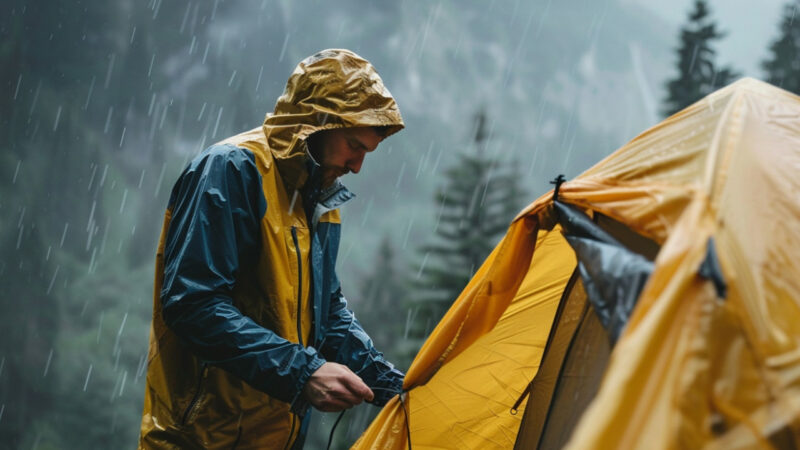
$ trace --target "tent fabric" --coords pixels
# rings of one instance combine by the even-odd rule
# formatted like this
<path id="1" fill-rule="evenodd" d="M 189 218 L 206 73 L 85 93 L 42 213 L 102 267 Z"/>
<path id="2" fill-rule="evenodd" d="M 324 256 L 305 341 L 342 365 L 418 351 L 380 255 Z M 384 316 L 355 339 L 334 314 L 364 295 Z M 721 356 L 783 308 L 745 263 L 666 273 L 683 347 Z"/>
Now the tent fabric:
<path id="1" fill-rule="evenodd" d="M 712 94 L 648 130 L 576 178 L 561 185 L 558 198 L 589 213 L 606 216 L 660 245 L 653 271 L 641 293 L 629 321 L 611 353 L 600 387 L 569 438 L 569 448 L 781 447 L 800 443 L 800 176 L 800 97 L 754 79 L 743 79 Z M 408 424 L 397 397 L 389 403 L 356 444 L 356 448 L 406 448 L 405 427 L 409 428 L 413 448 L 510 448 L 515 442 L 520 417 L 511 415 L 509 408 L 537 371 L 559 299 L 575 264 L 574 255 L 554 222 L 551 192 L 524 208 L 505 237 L 435 329 L 412 364 L 405 382 Z M 719 270 L 726 284 L 726 299 L 721 299 L 712 279 L 700 275 L 712 238 Z"/>
<path id="2" fill-rule="evenodd" d="M 626 248 L 583 213 L 556 200 L 554 204 L 560 222 L 565 229 L 565 237 L 575 252 L 578 260 L 578 268 L 587 295 L 600 321 L 607 330 L 611 342 L 616 342 L 631 314 L 641 291 L 653 269 L 653 264 L 643 256 Z"/>
<path id="3" fill-rule="evenodd" d="M 525 266 L 542 265 L 542 270 L 514 270 L 526 274 L 510 303 L 492 329 L 478 338 L 464 350 L 441 365 L 436 375 L 408 392 L 406 402 L 411 423 L 410 431 L 413 448 L 439 447 L 462 448 L 513 448 L 525 404 L 520 405 L 518 415 L 509 414 L 509 410 L 527 385 L 539 364 L 559 300 L 575 266 L 575 256 L 559 229 L 551 231 L 539 231 L 534 256 Z M 382 411 L 354 448 L 407 448 L 404 415 L 398 398 L 394 398 Z M 453 323 L 446 318 L 460 309 L 452 308 L 431 335 L 443 336 L 451 330 L 442 325 Z M 530 239 L 515 243 L 533 248 L 534 242 Z M 488 269 L 485 264 L 470 284 L 480 281 L 481 271 Z M 496 262 L 498 254 L 493 253 L 486 263 Z M 472 294 L 479 290 L 468 286 L 464 293 Z M 476 313 L 469 318 L 480 320 L 487 317 Z M 558 264 L 544 265 L 544 261 L 556 261 Z M 447 433 L 447 441 L 442 443 L 443 433 Z M 376 428 L 377 422 L 385 425 Z"/>

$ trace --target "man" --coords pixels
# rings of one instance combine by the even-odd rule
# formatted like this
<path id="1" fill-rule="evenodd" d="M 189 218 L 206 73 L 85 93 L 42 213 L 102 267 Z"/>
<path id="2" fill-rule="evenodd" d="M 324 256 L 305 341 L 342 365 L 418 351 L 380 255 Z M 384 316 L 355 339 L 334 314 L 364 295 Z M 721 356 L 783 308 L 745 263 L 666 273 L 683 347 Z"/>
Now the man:
<path id="1" fill-rule="evenodd" d="M 348 309 L 334 270 L 340 237 L 339 206 L 353 196 L 337 178 L 349 172 L 358 173 L 366 153 L 372 152 L 383 139 L 404 127 L 395 101 L 370 63 L 348 50 L 325 50 L 302 61 L 291 75 L 273 114 L 268 114 L 263 126 L 230 138 L 203 151 L 186 168 L 173 188 L 165 216 L 157 257 L 154 303 L 140 448 L 302 448 L 311 406 L 323 411 L 338 411 L 366 401 L 380 406 L 401 390 L 403 374 L 386 361 Z"/>

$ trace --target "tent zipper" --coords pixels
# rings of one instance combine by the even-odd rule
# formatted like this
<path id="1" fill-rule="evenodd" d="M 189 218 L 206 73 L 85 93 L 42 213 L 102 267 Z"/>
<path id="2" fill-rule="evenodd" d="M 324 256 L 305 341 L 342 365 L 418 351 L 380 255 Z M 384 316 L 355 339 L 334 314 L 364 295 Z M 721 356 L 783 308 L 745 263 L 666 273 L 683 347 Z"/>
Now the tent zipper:
<path id="1" fill-rule="evenodd" d="M 292 226 L 291 230 L 292 236 L 295 247 L 297 257 L 298 277 L 297 311 L 297 331 L 299 344 L 303 346 L 302 329 L 302 322 L 301 318 L 302 310 L 302 270 L 301 257 L 298 240 L 296 227 Z"/>

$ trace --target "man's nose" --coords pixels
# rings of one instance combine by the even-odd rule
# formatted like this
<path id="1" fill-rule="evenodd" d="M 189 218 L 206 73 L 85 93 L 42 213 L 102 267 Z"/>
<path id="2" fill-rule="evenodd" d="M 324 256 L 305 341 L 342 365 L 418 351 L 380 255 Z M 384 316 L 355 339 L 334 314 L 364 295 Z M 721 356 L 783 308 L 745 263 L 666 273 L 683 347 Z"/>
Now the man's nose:
<path id="1" fill-rule="evenodd" d="M 359 173 L 361 167 L 365 156 L 366 155 L 362 154 L 356 157 L 355 157 L 349 161 L 347 167 L 350 171 L 351 172 L 356 174 Z"/>

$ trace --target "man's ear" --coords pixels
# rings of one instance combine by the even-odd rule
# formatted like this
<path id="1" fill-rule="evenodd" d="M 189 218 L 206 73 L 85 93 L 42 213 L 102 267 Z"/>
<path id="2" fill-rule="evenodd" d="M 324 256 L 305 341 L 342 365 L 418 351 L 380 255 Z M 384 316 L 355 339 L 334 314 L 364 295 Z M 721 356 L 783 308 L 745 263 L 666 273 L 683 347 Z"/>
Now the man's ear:
<path id="1" fill-rule="evenodd" d="M 319 161 L 319 158 L 322 145 L 323 135 L 326 132 L 324 130 L 313 133 L 306 138 L 306 144 L 310 153 L 315 160 Z"/>

